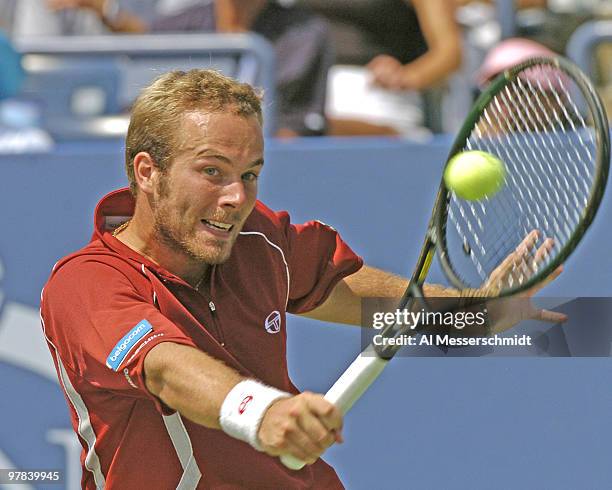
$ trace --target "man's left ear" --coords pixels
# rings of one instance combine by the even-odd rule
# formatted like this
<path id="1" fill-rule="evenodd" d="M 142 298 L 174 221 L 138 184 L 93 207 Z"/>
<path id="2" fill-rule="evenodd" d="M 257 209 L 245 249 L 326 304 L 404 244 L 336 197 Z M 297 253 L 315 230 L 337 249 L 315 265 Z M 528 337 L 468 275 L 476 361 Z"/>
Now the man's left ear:
<path id="1" fill-rule="evenodd" d="M 139 190 L 147 194 L 152 194 L 155 188 L 156 183 L 160 170 L 153 158 L 148 152 L 140 152 L 135 155 L 133 162 L 135 180 Z"/>

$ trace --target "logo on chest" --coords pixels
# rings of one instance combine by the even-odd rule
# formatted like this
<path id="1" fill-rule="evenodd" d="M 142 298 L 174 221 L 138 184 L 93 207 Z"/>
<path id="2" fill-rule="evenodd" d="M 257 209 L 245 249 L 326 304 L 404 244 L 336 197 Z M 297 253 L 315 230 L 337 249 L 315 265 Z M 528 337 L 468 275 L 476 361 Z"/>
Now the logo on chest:
<path id="1" fill-rule="evenodd" d="M 271 334 L 275 334 L 281 331 L 281 315 L 279 311 L 272 311 L 267 317 L 264 324 L 266 331 Z"/>

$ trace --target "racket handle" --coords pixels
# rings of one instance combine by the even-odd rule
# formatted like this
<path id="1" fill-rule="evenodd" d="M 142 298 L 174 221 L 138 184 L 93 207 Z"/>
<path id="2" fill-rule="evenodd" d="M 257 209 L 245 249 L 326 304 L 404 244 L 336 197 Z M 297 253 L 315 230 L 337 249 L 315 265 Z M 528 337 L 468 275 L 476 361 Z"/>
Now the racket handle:
<path id="1" fill-rule="evenodd" d="M 378 357 L 374 351 L 369 348 L 361 353 L 346 370 L 334 384 L 326 394 L 325 399 L 335 405 L 340 410 L 343 415 L 347 413 L 353 405 L 365 392 L 376 379 L 387 365 L 388 360 L 384 360 Z M 290 469 L 295 470 L 300 470 L 306 463 L 290 455 L 284 455 L 280 457 L 283 464 Z"/>

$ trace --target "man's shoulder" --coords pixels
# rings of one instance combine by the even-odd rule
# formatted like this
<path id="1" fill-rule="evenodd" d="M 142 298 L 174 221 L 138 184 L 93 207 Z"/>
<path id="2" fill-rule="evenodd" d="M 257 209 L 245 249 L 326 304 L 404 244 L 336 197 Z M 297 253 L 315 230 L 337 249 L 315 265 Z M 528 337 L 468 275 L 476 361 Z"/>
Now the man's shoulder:
<path id="1" fill-rule="evenodd" d="M 263 237 L 268 244 L 273 244 L 282 249 L 286 250 L 288 246 L 288 229 L 290 225 L 290 219 L 289 214 L 285 211 L 274 211 L 260 201 L 257 201 L 255 206 L 251 214 L 245 223 L 240 233 L 241 237 L 236 245 L 240 245 L 247 236 L 257 235 Z M 248 240 L 250 249 L 252 246 L 252 241 Z"/>
<path id="2" fill-rule="evenodd" d="M 290 219 L 288 213 L 285 211 L 275 211 L 270 208 L 260 201 L 258 200 L 251 214 L 245 224 L 244 231 L 273 231 L 283 231 L 289 223 Z"/>
<path id="3" fill-rule="evenodd" d="M 52 285 L 59 285 L 67 281 L 73 282 L 85 286 L 94 282 L 98 284 L 102 283 L 109 279 L 115 279 L 121 276 L 129 278 L 140 273 L 136 264 L 132 263 L 129 259 L 106 247 L 101 240 L 94 240 L 81 249 L 60 259 L 53 268 L 45 289 L 47 289 Z"/>

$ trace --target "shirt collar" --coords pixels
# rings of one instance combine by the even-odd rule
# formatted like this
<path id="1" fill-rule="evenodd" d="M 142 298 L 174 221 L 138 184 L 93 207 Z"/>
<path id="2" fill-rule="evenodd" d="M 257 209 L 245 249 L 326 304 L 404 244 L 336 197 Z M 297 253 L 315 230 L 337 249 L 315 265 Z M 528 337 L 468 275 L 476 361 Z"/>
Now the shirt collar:
<path id="1" fill-rule="evenodd" d="M 119 226 L 133 217 L 135 206 L 135 199 L 128 188 L 122 188 L 111 192 L 102 198 L 96 207 L 94 215 L 94 232 L 91 240 L 101 240 L 105 246 L 124 257 L 135 261 L 153 271 L 160 276 L 165 278 L 184 283 L 186 282 L 180 278 L 131 248 L 113 236 L 113 231 Z"/>

